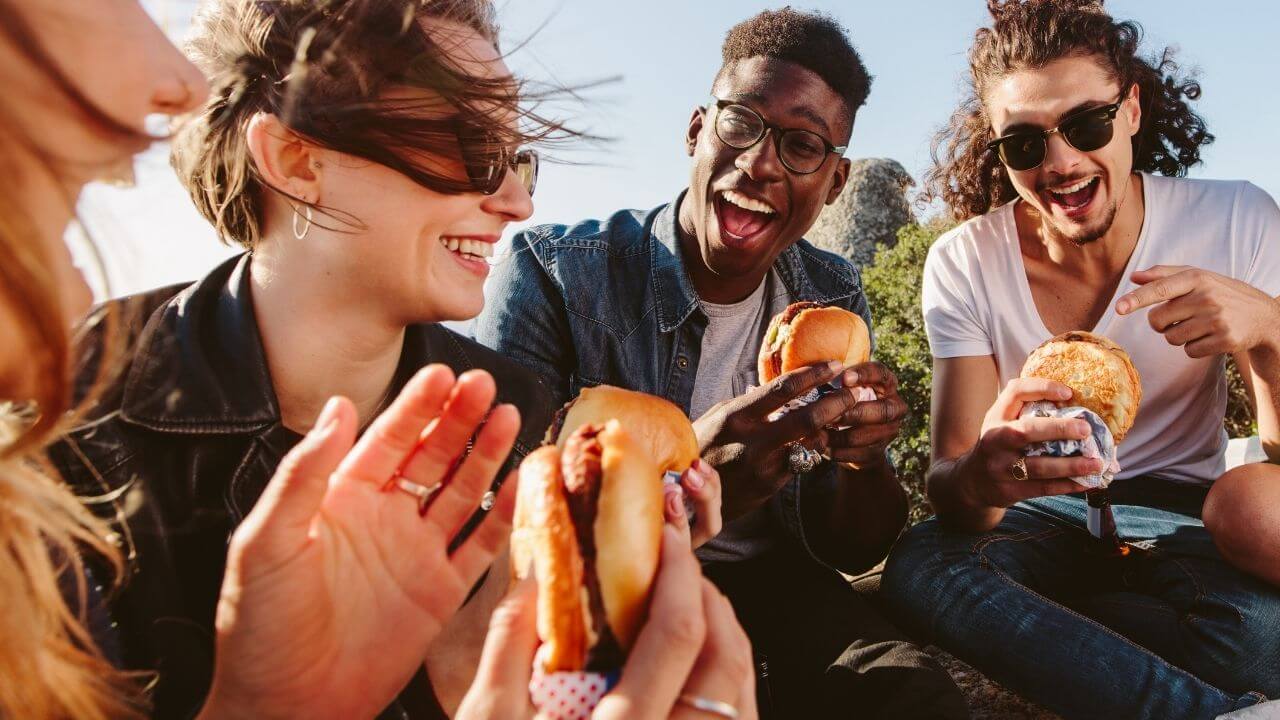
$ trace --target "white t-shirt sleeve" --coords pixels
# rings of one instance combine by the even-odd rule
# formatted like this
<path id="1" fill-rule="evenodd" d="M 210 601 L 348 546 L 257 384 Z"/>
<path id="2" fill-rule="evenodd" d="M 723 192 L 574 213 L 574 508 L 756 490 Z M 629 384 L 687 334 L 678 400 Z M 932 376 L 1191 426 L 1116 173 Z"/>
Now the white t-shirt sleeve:
<path id="1" fill-rule="evenodd" d="M 1280 208 L 1268 193 L 1252 184 L 1244 183 L 1236 200 L 1233 235 L 1253 250 L 1242 280 L 1273 297 L 1280 296 Z"/>
<path id="2" fill-rule="evenodd" d="M 933 356 L 939 358 L 992 355 L 994 351 L 989 334 L 979 320 L 980 315 L 973 286 L 974 270 L 964 258 L 957 237 L 950 242 L 945 234 L 930 250 L 925 263 L 922 291 L 922 307 L 927 335 Z"/>

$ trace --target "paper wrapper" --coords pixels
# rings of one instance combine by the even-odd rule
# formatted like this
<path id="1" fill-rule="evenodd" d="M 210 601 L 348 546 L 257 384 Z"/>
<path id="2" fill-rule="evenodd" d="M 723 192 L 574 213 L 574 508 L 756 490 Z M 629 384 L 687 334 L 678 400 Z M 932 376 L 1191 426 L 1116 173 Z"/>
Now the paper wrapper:
<path id="1" fill-rule="evenodd" d="M 1104 468 L 1101 473 L 1070 478 L 1087 489 L 1105 489 L 1121 469 L 1117 459 L 1117 449 L 1110 431 L 1103 420 L 1093 411 L 1078 406 L 1058 407 L 1048 402 L 1036 402 L 1025 405 L 1019 418 L 1032 417 L 1082 419 L 1090 424 L 1091 435 L 1082 440 L 1059 440 L 1036 443 L 1027 447 L 1027 456 L 1040 456 L 1063 457 L 1078 456 L 1103 460 Z"/>
<path id="2" fill-rule="evenodd" d="M 587 720 L 602 698 L 617 684 L 620 673 L 570 672 L 544 673 L 541 669 L 543 665 L 541 649 L 535 657 L 529 688 L 531 699 L 540 719 L 553 720 Z"/>
<path id="3" fill-rule="evenodd" d="M 833 392 L 843 389 L 842 380 L 838 377 L 830 382 L 816 387 L 805 394 L 787 403 L 773 413 L 768 417 L 771 421 L 779 418 L 791 411 L 805 407 Z M 854 387 L 857 402 L 871 401 L 876 399 L 875 391 L 867 387 Z"/>

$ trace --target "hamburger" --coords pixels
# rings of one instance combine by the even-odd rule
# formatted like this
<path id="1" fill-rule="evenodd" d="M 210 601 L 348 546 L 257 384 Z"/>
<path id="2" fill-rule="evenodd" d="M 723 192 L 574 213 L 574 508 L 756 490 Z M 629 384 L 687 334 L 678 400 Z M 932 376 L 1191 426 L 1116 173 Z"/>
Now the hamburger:
<path id="1" fill-rule="evenodd" d="M 810 365 L 838 361 L 849 367 L 869 361 L 871 348 L 869 331 L 863 319 L 855 313 L 836 307 L 825 307 L 813 302 L 793 303 L 773 318 L 767 330 L 758 358 L 758 375 L 760 384 L 764 384 L 791 370 Z"/>
<path id="2" fill-rule="evenodd" d="M 1058 403 L 1059 407 L 1068 405 L 1084 407 L 1099 416 L 1106 425 L 1115 443 L 1120 444 L 1133 425 L 1142 396 L 1140 377 L 1130 358 L 1123 348 L 1107 338 L 1084 331 L 1072 331 L 1055 336 L 1038 347 L 1030 354 L 1021 371 L 1021 377 L 1047 379 L 1066 385 L 1074 393 L 1066 403 Z"/>
<path id="3" fill-rule="evenodd" d="M 584 423 L 566 435 L 561 446 L 546 445 L 531 453 L 521 464 L 510 549 L 516 577 L 522 578 L 533 572 L 538 581 L 537 632 L 542 645 L 535 660 L 535 673 L 607 673 L 621 668 L 645 618 L 659 558 L 663 520 L 663 492 L 656 465 L 645 444 L 620 421 L 615 418 L 602 424 Z"/>
<path id="4" fill-rule="evenodd" d="M 677 474 L 683 473 L 699 456 L 698 442 L 690 421 L 676 405 L 660 397 L 607 385 L 584 388 L 578 396 L 563 407 L 552 424 L 546 440 L 564 450 L 573 430 L 587 424 L 604 425 L 611 420 L 619 420 L 633 438 L 656 464 L 658 476 L 670 472 Z"/>

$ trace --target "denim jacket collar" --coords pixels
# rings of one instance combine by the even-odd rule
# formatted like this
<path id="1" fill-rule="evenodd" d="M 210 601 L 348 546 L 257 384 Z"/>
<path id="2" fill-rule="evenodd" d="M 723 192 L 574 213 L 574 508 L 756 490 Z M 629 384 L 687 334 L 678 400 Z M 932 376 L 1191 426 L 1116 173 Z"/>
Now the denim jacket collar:
<path id="1" fill-rule="evenodd" d="M 680 206 L 688 190 L 681 192 L 674 201 L 662 207 L 650 216 L 649 227 L 651 267 L 650 272 L 660 330 L 666 334 L 679 328 L 698 307 L 699 299 L 683 263 L 678 227 Z M 858 291 L 847 267 L 836 267 L 812 251 L 805 240 L 801 240 L 785 249 L 773 264 L 791 298 L 827 304 L 846 299 Z"/>

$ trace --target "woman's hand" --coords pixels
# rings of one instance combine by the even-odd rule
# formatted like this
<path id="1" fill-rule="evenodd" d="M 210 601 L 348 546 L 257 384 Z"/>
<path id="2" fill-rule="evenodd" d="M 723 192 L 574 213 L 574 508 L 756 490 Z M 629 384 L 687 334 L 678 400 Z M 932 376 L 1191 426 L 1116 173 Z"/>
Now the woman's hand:
<path id="1" fill-rule="evenodd" d="M 599 719 L 644 718 L 708 718 L 688 704 L 695 697 L 736 707 L 739 719 L 756 719 L 754 676 L 751 647 L 727 599 L 703 577 L 684 532 L 668 524 L 664 530 L 661 560 L 647 621 L 625 663 L 618 686 L 603 698 L 591 717 Z M 457 715 L 458 720 L 501 720 L 535 717 L 528 690 L 538 641 L 536 629 L 536 585 L 532 579 L 521 583 L 494 613 L 477 677 Z"/>
<path id="2" fill-rule="evenodd" d="M 682 532 L 689 533 L 692 547 L 697 548 L 718 534 L 722 528 L 721 500 L 722 491 L 719 473 L 711 464 L 699 458 L 683 474 L 679 483 L 667 485 L 664 489 L 664 511 L 666 520 Z M 694 515 L 692 525 L 685 504 L 686 497 L 690 501 Z"/>
<path id="3" fill-rule="evenodd" d="M 262 497 L 232 538 L 217 617 L 217 667 L 203 717 L 371 717 L 390 703 L 422 663 L 428 647 L 509 536 L 515 483 L 505 483 L 488 517 L 451 556 L 447 545 L 478 506 L 513 445 L 520 423 L 518 412 L 507 404 L 490 409 L 496 391 L 490 375 L 475 370 L 456 379 L 449 369 L 436 364 L 419 372 L 356 444 L 356 414 L 349 400 L 332 398 L 309 434 L 286 456 Z M 394 477 L 427 488 L 443 483 L 420 514 L 419 499 L 389 483 Z M 464 461 L 458 462 L 474 434 L 476 442 Z"/>

